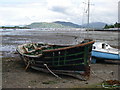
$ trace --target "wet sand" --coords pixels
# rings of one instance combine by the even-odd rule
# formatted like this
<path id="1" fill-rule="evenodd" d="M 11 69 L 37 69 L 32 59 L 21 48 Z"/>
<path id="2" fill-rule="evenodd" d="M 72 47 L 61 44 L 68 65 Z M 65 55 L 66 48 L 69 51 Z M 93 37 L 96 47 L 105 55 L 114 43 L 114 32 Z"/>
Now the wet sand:
<path id="1" fill-rule="evenodd" d="M 2 48 L 1 52 L 2 62 L 3 73 L 2 78 L 3 79 L 2 84 L 3 88 L 86 88 L 84 87 L 93 88 L 97 88 L 101 87 L 101 84 L 100 83 L 107 79 L 117 79 L 118 77 L 118 66 L 117 64 L 99 63 L 95 64 L 91 64 L 91 75 L 89 80 L 87 81 L 81 81 L 75 78 L 67 76 L 60 75 L 60 77 L 63 79 L 58 79 L 52 75 L 50 74 L 45 73 L 36 71 L 37 70 L 29 69 L 27 72 L 23 69 L 25 69 L 25 65 L 24 64 L 16 53 L 16 47 L 21 44 L 25 43 L 34 42 L 42 42 L 46 43 L 63 44 L 76 44 L 80 42 L 84 38 L 90 38 L 96 41 L 104 41 L 115 47 L 118 47 L 118 33 L 116 32 L 106 32 L 94 31 L 90 31 L 88 36 L 87 31 L 78 31 L 74 30 L 70 31 L 69 30 L 51 31 L 29 30 L 15 30 L 11 31 L 1 31 L 2 35 L 0 36 L 2 39 Z"/>

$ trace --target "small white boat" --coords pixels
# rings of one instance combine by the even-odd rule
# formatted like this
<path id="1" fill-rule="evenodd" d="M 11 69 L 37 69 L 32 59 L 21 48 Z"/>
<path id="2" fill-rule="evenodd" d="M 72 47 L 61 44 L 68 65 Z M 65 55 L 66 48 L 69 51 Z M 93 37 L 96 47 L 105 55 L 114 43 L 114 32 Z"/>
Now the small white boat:
<path id="1" fill-rule="evenodd" d="M 92 57 L 92 63 L 96 63 L 96 58 L 102 59 L 106 60 L 104 59 L 109 60 L 120 60 L 120 50 L 112 47 L 108 44 L 104 42 L 96 42 L 93 44 L 92 51 L 92 55 L 93 59 Z"/>

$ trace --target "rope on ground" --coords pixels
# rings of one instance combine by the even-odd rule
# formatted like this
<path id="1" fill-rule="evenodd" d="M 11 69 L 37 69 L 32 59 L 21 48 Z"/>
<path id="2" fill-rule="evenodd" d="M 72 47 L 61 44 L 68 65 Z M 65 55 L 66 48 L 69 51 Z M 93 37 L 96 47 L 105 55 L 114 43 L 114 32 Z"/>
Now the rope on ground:
<path id="1" fill-rule="evenodd" d="M 48 66 L 46 65 L 48 64 L 44 64 L 44 65 L 50 73 L 54 75 L 56 77 L 60 79 L 62 79 L 60 77 L 50 70 Z"/>
<path id="2" fill-rule="evenodd" d="M 30 65 L 30 64 L 29 60 L 28 63 L 26 67 L 25 68 L 26 71 Z"/>
<path id="3" fill-rule="evenodd" d="M 99 78 L 103 80 L 103 81 L 107 81 L 106 80 L 102 78 L 97 76 L 93 70 L 91 68 L 91 72 L 94 73 L 92 74 Z"/>

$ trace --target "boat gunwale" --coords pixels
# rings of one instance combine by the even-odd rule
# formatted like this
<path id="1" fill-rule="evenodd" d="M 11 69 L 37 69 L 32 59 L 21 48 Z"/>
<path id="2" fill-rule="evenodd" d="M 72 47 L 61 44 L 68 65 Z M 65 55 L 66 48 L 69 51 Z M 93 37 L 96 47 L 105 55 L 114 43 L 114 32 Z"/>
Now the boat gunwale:
<path id="1" fill-rule="evenodd" d="M 112 58 L 114 60 L 120 60 L 120 56 L 119 56 L 120 54 L 107 53 L 107 52 L 95 51 L 95 50 L 91 52 L 94 53 L 92 52 L 100 53 L 111 54 L 117 56 L 115 57 L 119 57 L 116 59 Z M 92 55 L 92 57 L 103 59 L 106 59 L 110 60 L 111 58 L 105 58 Z"/>
<path id="2" fill-rule="evenodd" d="M 43 50 L 43 52 L 52 52 L 65 50 L 70 49 L 77 47 L 79 47 L 83 46 L 94 43 L 96 41 L 91 41 L 89 42 L 80 44 L 72 46 L 61 48 L 49 50 Z"/>
<path id="3" fill-rule="evenodd" d="M 30 57 L 38 58 L 42 56 L 42 54 L 34 55 L 29 55 L 19 52 L 18 48 L 17 51 L 20 55 L 21 55 L 25 56 Z"/>
<path id="4" fill-rule="evenodd" d="M 48 52 L 52 52 L 65 50 L 70 49 L 77 47 L 85 46 L 86 45 L 94 43 L 96 41 L 90 41 L 90 42 L 79 44 L 71 46 L 61 48 L 48 50 L 43 50 L 41 54 L 35 55 L 29 55 L 25 54 L 20 51 L 20 47 L 25 46 L 23 45 L 27 45 L 25 44 L 19 45 L 16 50 L 17 50 L 18 53 L 24 56 L 30 57 L 34 57 L 37 58 L 42 56 L 42 53 Z M 57 46 L 59 46 L 58 44 Z M 48 43 L 48 45 L 49 45 L 49 44 Z M 51 46 L 52 46 L 52 45 L 51 44 Z M 53 44 L 53 46 L 54 46 L 54 45 Z"/>
<path id="5" fill-rule="evenodd" d="M 118 51 L 118 53 L 107 52 L 98 50 L 92 50 L 92 51 L 104 53 L 116 55 L 120 55 Z"/>

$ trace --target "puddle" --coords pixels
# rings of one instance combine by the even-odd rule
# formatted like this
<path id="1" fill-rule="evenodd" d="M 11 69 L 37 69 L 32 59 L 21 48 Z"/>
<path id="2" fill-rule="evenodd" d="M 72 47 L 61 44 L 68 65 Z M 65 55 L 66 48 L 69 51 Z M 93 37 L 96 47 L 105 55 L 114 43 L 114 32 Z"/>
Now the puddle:
<path id="1" fill-rule="evenodd" d="M 9 52 L 14 51 L 16 50 L 16 46 L 14 45 L 7 45 L 3 46 L 3 44 L 0 49 L 0 51 L 11 51 Z"/>

